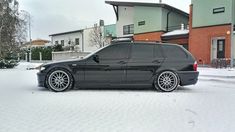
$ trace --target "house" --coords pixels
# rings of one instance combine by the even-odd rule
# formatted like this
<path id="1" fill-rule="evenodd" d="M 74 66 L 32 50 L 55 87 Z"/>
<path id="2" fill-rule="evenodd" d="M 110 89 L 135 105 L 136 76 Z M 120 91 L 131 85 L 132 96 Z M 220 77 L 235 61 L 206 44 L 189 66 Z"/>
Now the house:
<path id="1" fill-rule="evenodd" d="M 83 38 L 84 37 L 83 34 L 83 30 L 73 30 L 75 31 L 71 31 L 59 33 L 48 35 L 51 37 L 51 41 L 53 45 L 58 45 L 58 44 L 63 46 L 63 48 L 69 49 L 73 46 L 79 51 L 84 51 Z"/>
<path id="2" fill-rule="evenodd" d="M 189 15 L 183 11 L 163 3 L 151 3 L 129 2 L 107 1 L 105 3 L 112 5 L 117 19 L 116 25 L 117 37 L 120 38 L 133 38 L 134 41 L 162 41 L 162 40 L 161 36 L 165 33 L 171 31 L 181 28 L 181 24 L 188 25 Z"/>
<path id="3" fill-rule="evenodd" d="M 53 45 L 58 45 L 56 44 L 62 45 L 65 50 L 72 50 L 70 49 L 74 47 L 75 52 L 76 51 L 83 52 L 92 52 L 96 50 L 100 47 L 95 44 L 91 41 L 92 37 L 99 37 L 109 40 L 105 42 L 101 47 L 110 43 L 112 39 L 116 37 L 116 25 L 114 24 L 108 25 L 104 25 L 104 21 L 100 19 L 99 26 L 96 24 L 92 27 L 83 29 L 65 32 L 48 35 L 51 37 L 51 41 Z M 95 36 L 93 35 L 92 34 L 92 33 L 96 33 Z M 94 31 L 96 30 L 100 29 L 99 30 L 101 31 Z"/>
<path id="4" fill-rule="evenodd" d="M 210 64 L 213 59 L 222 58 L 231 58 L 231 36 L 235 34 L 231 29 L 235 26 L 230 23 L 235 23 L 235 19 L 234 12 L 235 4 L 234 0 L 192 0 L 192 4 L 190 7 L 190 22 L 189 45 L 189 49 L 191 53 L 195 56 L 197 60 L 205 64 Z M 233 53 L 233 58 L 235 56 Z M 233 43 L 234 46 L 234 40 Z"/>
<path id="5" fill-rule="evenodd" d="M 38 47 L 44 47 L 49 45 L 50 41 L 49 40 L 39 39 L 35 39 L 37 40 L 33 40 L 30 42 L 26 42 L 25 44 L 21 45 L 21 49 L 26 49 Z"/>

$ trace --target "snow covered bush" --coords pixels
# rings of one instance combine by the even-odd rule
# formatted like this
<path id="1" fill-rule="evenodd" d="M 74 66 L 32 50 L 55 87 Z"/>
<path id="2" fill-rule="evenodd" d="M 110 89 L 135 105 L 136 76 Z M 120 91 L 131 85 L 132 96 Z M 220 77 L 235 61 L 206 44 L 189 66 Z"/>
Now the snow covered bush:
<path id="1" fill-rule="evenodd" d="M 0 69 L 9 68 L 13 68 L 18 65 L 18 61 L 16 60 L 12 60 L 14 59 L 9 60 L 1 59 L 0 62 Z"/>

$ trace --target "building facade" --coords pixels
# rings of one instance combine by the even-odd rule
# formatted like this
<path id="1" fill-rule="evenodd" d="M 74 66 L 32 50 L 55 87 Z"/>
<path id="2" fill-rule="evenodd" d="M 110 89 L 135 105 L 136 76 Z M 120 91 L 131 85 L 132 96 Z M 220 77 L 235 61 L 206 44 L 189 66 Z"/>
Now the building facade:
<path id="1" fill-rule="evenodd" d="M 92 28 L 87 28 L 79 30 L 72 31 L 59 33 L 48 35 L 51 37 L 51 41 L 53 45 L 58 45 L 56 44 L 62 45 L 64 49 L 69 50 L 71 50 L 70 47 L 74 47 L 74 49 L 73 50 L 81 52 L 92 52 L 98 49 L 100 47 L 93 43 L 92 44 L 91 38 L 95 36 L 92 35 L 92 33 L 97 32 L 93 30 L 95 30 L 95 27 L 90 27 Z M 108 40 L 106 41 L 105 42 L 103 46 L 104 46 L 110 43 L 112 39 L 116 37 L 116 25 L 114 24 L 109 25 L 97 26 L 98 29 L 100 29 L 100 33 L 98 35 L 103 38 Z"/>
<path id="2" fill-rule="evenodd" d="M 191 53 L 195 56 L 198 61 L 204 64 L 210 64 L 214 59 L 223 58 L 231 58 L 231 35 L 235 36 L 234 35 L 233 30 L 230 30 L 234 27 L 230 24 L 235 22 L 235 17 L 233 11 L 234 13 L 235 4 L 234 0 L 198 0 L 192 0 L 192 4 L 190 7 L 190 22 L 189 45 L 189 49 Z"/>
<path id="3" fill-rule="evenodd" d="M 64 47 L 62 48 L 70 49 L 73 45 L 75 49 L 76 48 L 77 51 L 84 51 L 83 38 L 84 38 L 83 34 L 83 30 L 74 30 L 76 31 L 72 31 L 59 33 L 48 35 L 51 37 L 51 41 L 53 45 L 61 45 Z"/>
<path id="4" fill-rule="evenodd" d="M 118 38 L 133 38 L 133 40 L 138 41 L 162 41 L 161 36 L 165 33 L 176 29 L 180 29 L 182 23 L 183 24 L 188 25 L 188 14 L 180 10 L 168 5 L 160 3 L 150 3 L 128 2 L 106 1 L 106 3 L 111 5 L 114 7 L 114 11 L 116 15 L 117 21 L 116 23 L 117 35 Z"/>

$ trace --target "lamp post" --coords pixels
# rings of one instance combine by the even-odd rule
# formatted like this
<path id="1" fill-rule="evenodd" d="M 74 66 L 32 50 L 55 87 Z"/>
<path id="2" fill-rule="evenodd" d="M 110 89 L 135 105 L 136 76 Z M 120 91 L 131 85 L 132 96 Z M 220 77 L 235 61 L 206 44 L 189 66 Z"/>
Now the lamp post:
<path id="1" fill-rule="evenodd" d="M 234 0 L 232 0 L 232 10 L 231 8 L 232 11 L 231 16 L 232 14 L 231 21 L 231 64 L 230 62 L 231 68 L 234 66 L 234 19 L 235 21 L 234 17 L 235 19 L 234 14 L 235 16 L 234 11 L 235 11 L 234 8 L 235 8 L 234 5 Z"/>

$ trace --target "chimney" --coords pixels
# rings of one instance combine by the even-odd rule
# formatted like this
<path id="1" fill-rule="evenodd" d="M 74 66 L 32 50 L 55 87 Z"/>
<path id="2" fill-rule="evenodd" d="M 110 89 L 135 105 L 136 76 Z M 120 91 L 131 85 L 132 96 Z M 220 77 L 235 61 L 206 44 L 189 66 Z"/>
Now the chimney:
<path id="1" fill-rule="evenodd" d="M 100 20 L 99 22 L 99 26 L 104 26 L 104 20 Z"/>
<path id="2" fill-rule="evenodd" d="M 182 22 L 181 26 L 181 30 L 184 30 L 184 24 Z"/>

